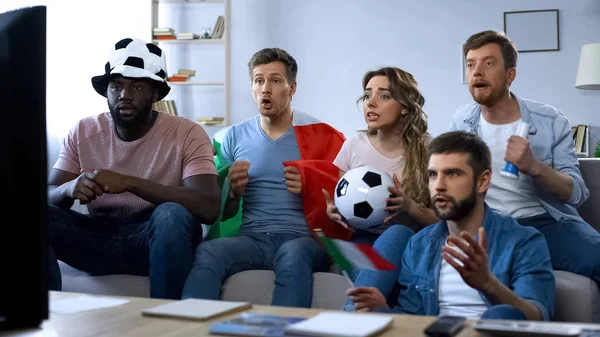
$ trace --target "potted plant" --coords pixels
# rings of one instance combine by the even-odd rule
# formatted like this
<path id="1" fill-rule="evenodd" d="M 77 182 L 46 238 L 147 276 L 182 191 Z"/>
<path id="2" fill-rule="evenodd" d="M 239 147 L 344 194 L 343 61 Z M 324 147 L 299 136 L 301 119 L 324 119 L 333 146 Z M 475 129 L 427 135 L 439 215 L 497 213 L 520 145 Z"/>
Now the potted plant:
<path id="1" fill-rule="evenodd" d="M 596 158 L 600 158 L 600 140 L 598 140 L 595 148 L 595 152 L 594 157 Z"/>

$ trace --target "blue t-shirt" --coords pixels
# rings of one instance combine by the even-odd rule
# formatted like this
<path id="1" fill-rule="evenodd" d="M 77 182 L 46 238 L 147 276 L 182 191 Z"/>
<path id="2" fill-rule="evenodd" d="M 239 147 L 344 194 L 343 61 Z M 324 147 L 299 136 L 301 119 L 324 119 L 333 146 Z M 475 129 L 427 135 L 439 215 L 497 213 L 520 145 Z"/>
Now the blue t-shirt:
<path id="1" fill-rule="evenodd" d="M 278 233 L 305 234 L 309 233 L 303 209 L 303 202 L 301 196 L 289 192 L 285 183 L 283 162 L 301 159 L 293 126 L 275 141 L 269 138 L 260 125 L 260 115 L 257 116 L 232 126 L 227 132 L 223 139 L 221 151 L 224 159 L 231 163 L 243 160 L 250 162 L 249 173 L 249 180 L 243 196 L 243 218 L 240 233 L 248 232 L 255 233 Z"/>

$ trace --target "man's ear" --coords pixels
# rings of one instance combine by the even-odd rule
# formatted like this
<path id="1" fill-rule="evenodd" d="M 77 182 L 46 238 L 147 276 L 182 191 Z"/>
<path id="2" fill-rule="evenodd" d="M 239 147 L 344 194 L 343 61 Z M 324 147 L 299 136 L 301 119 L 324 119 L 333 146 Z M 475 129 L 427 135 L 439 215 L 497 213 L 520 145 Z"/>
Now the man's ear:
<path id="1" fill-rule="evenodd" d="M 481 173 L 479 178 L 478 180 L 477 189 L 478 193 L 482 194 L 486 193 L 489 187 L 491 180 L 491 171 L 489 170 L 485 170 L 485 171 Z"/>
<path id="2" fill-rule="evenodd" d="M 515 67 L 513 67 L 509 69 L 507 73 L 507 80 L 509 87 L 515 79 L 517 74 L 517 71 Z"/>
<path id="3" fill-rule="evenodd" d="M 154 92 L 153 90 L 152 98 L 152 102 L 155 103 L 158 101 L 158 89 L 155 88 Z"/>
<path id="4" fill-rule="evenodd" d="M 292 98 L 296 91 L 297 87 L 297 82 L 295 81 L 290 84 L 290 95 L 289 93 L 290 98 Z"/>

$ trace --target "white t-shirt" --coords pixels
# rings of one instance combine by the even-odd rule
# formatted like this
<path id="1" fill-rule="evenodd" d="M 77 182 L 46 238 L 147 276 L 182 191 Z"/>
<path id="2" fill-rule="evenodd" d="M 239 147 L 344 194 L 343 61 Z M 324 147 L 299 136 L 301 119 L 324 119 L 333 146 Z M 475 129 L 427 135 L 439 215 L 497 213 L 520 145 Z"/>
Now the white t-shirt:
<path id="1" fill-rule="evenodd" d="M 472 288 L 466 284 L 456 269 L 448 263 L 442 258 L 440 274 L 438 294 L 439 316 L 459 316 L 469 318 L 479 318 L 487 309 L 478 291 Z M 462 253 L 458 247 L 450 246 L 450 247 Z M 460 266 L 463 263 L 453 258 Z"/>
<path id="2" fill-rule="evenodd" d="M 343 145 L 333 163 L 341 170 L 345 172 L 358 167 L 368 165 L 387 172 L 391 177 L 394 172 L 401 181 L 405 163 L 405 159 L 403 155 L 395 158 L 389 158 L 380 153 L 371 143 L 366 133 L 360 132 L 355 136 L 346 140 Z M 405 225 L 417 232 L 422 226 L 406 214 L 402 214 L 395 218 L 393 224 L 387 224 L 369 229 L 366 231 L 379 234 L 392 225 L 397 224 Z M 426 144 L 430 143 L 431 137 L 427 136 L 425 140 Z"/>
<path id="3" fill-rule="evenodd" d="M 501 176 L 500 172 L 504 169 L 505 163 L 504 158 L 509 138 L 515 134 L 518 127 L 521 122 L 521 119 L 508 124 L 495 125 L 488 123 L 482 115 L 477 132 L 479 136 L 490 148 L 492 160 L 492 176 L 491 183 L 485 198 L 486 203 L 500 214 L 517 218 L 523 218 L 547 213 L 542 205 L 538 200 L 535 193 L 534 184 L 530 176 L 519 171 L 518 179 Z"/>

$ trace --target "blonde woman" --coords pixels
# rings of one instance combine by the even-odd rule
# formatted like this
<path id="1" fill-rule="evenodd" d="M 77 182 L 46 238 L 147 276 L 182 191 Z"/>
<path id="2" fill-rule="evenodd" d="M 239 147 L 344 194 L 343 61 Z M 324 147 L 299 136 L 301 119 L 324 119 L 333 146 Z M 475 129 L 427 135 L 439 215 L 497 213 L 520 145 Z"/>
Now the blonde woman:
<path id="1" fill-rule="evenodd" d="M 346 223 L 336 208 L 330 196 L 324 191 L 328 203 L 327 212 L 331 220 L 354 231 L 352 241 L 371 245 L 387 260 L 399 267 L 404 249 L 410 237 L 417 231 L 426 226 L 439 221 L 430 206 L 426 171 L 427 167 L 426 146 L 431 138 L 427 132 L 427 121 L 423 107 L 425 100 L 418 88 L 416 80 L 411 74 L 399 68 L 386 67 L 365 73 L 362 83 L 364 92 L 360 99 L 363 104 L 363 112 L 367 128 L 345 142 L 334 162 L 340 170 L 340 177 L 349 170 L 365 165 L 369 165 L 388 172 L 393 178 L 395 186 L 390 186 L 389 190 L 392 195 L 388 200 L 390 215 L 382 225 L 366 230 L 354 229 Z M 358 287 L 376 287 L 384 294 L 390 294 L 396 282 L 398 271 L 356 271 L 350 274 Z M 347 307 L 352 307 L 352 300 Z"/>

